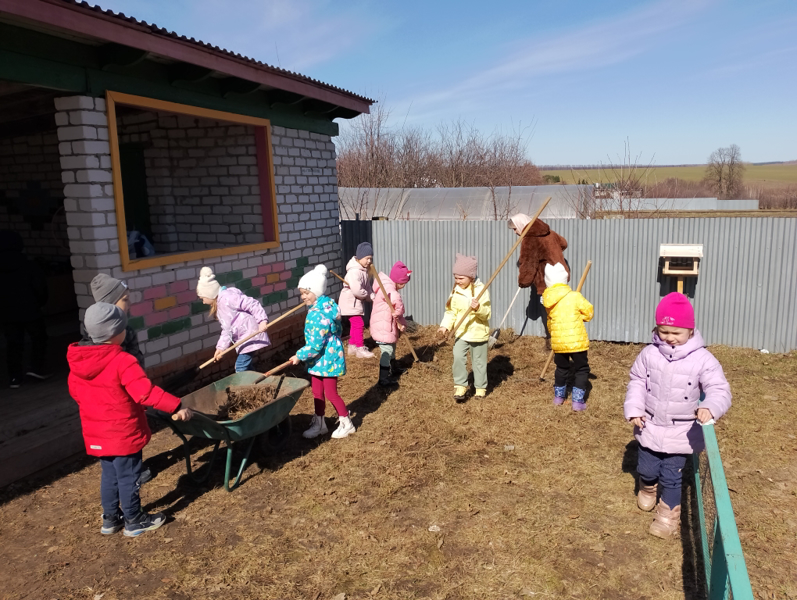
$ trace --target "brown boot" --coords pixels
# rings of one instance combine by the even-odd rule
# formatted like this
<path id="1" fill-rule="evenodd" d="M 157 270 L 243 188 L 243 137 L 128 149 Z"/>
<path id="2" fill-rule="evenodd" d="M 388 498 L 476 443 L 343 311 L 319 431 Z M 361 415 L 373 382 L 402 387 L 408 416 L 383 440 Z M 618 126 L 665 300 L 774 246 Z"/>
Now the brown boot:
<path id="1" fill-rule="evenodd" d="M 637 497 L 637 504 L 640 510 L 648 512 L 654 509 L 656 505 L 657 488 L 657 484 L 647 485 L 642 484 L 640 480 L 639 491 Z"/>
<path id="2" fill-rule="evenodd" d="M 651 524 L 649 529 L 649 533 L 655 536 L 665 539 L 678 534 L 680 523 L 681 506 L 679 505 L 672 509 L 663 501 L 659 501 L 654 520 Z"/>

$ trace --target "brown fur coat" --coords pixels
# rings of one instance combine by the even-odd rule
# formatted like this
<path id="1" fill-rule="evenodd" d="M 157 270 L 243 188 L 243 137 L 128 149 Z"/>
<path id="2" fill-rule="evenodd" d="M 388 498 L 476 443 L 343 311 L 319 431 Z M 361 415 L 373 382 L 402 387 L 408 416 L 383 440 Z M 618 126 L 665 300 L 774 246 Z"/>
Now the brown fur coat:
<path id="1" fill-rule="evenodd" d="M 560 263 L 564 265 L 570 276 L 570 271 L 563 254 L 563 250 L 567 248 L 567 241 L 561 236 L 552 230 L 546 223 L 538 219 L 532 224 L 531 229 L 522 242 L 519 263 L 518 286 L 524 288 L 534 285 L 538 294 L 542 294 L 545 289 L 544 273 L 545 265 Z"/>

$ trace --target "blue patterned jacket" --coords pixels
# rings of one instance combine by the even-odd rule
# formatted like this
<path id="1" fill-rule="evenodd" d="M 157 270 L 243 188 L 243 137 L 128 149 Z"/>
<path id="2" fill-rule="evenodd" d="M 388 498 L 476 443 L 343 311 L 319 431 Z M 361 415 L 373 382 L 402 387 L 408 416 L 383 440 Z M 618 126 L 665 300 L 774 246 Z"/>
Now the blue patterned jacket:
<path id="1" fill-rule="evenodd" d="M 306 364 L 309 374 L 321 377 L 338 377 L 346 374 L 346 368 L 343 345 L 341 339 L 342 329 L 340 311 L 338 305 L 330 298 L 322 295 L 309 310 L 306 318 L 304 332 L 306 345 L 297 351 L 296 356 Z"/>

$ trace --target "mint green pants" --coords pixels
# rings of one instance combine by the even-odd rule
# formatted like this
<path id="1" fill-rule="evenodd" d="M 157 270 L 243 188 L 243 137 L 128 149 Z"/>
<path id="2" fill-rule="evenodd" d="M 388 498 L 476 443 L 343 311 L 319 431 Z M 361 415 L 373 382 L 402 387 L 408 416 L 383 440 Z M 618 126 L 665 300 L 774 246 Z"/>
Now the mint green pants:
<path id="1" fill-rule="evenodd" d="M 487 368 L 488 342 L 473 343 L 465 341 L 460 338 L 455 341 L 453 348 L 453 364 L 452 368 L 454 381 L 455 385 L 462 386 L 468 386 L 468 372 L 467 363 L 468 353 L 470 350 L 474 379 L 474 384 L 477 389 L 487 389 Z"/>
<path id="2" fill-rule="evenodd" d="M 380 350 L 380 367 L 390 367 L 390 361 L 395 357 L 395 353 L 396 343 L 392 344 L 377 342 L 377 344 Z"/>

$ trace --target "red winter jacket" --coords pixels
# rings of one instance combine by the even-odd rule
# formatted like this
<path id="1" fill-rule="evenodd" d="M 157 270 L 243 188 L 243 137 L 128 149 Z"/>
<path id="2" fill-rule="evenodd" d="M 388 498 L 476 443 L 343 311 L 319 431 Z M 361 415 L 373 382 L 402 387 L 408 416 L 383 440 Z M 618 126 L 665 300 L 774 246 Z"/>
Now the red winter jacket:
<path id="1" fill-rule="evenodd" d="M 74 343 L 69 346 L 67 354 L 70 371 L 68 382 L 70 394 L 78 404 L 87 454 L 97 456 L 124 456 L 136 453 L 147 444 L 151 436 L 145 413 L 144 404 L 171 414 L 180 406 L 180 399 L 153 385 L 135 358 L 121 349 L 119 345 L 98 345 L 84 346 Z"/>

